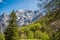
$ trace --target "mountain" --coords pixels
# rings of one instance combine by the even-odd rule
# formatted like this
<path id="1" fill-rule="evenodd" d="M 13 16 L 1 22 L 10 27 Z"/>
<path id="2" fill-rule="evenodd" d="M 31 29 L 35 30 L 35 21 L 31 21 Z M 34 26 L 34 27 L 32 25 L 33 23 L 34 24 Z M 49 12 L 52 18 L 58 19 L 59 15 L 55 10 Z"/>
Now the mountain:
<path id="1" fill-rule="evenodd" d="M 29 25 L 27 24 L 31 23 L 40 17 L 42 17 L 42 15 L 39 10 L 16 10 L 16 13 L 15 11 L 17 18 L 16 20 L 19 27 L 21 27 L 23 25 Z M 0 30 L 3 31 L 9 23 L 10 16 L 4 13 L 5 14 L 0 15 Z"/>
<path id="2" fill-rule="evenodd" d="M 8 24 L 9 16 L 10 15 L 8 15 L 4 13 L 5 14 L 0 15 L 0 30 L 3 31 L 9 23 Z"/>
<path id="3" fill-rule="evenodd" d="M 36 20 L 38 17 L 42 16 L 42 15 L 39 10 L 34 10 L 36 11 L 32 10 L 17 10 L 16 13 L 17 18 L 17 22 L 19 26 L 23 25 L 27 25 L 32 22 Z"/>

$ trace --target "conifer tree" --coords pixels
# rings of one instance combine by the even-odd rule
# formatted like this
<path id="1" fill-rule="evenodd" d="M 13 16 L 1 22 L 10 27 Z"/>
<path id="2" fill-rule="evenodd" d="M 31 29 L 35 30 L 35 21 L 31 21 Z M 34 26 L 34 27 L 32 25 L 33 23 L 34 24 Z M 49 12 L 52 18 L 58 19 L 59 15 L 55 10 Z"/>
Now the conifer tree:
<path id="1" fill-rule="evenodd" d="M 9 25 L 7 27 L 4 33 L 5 33 L 5 39 L 8 40 L 19 40 L 18 37 L 18 28 L 16 22 L 16 16 L 14 11 L 14 9 L 10 15 Z"/>

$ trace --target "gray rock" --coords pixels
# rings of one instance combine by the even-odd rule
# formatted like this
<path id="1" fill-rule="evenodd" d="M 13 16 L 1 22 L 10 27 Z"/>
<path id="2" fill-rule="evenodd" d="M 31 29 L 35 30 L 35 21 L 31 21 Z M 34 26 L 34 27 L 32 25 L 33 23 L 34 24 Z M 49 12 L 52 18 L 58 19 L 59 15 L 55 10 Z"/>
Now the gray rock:
<path id="1" fill-rule="evenodd" d="M 16 13 L 17 19 L 16 20 L 19 27 L 23 25 L 28 25 L 28 24 L 33 22 L 34 21 L 38 18 L 42 16 L 42 15 L 39 10 L 17 10 Z M 9 24 L 9 22 L 10 16 L 4 13 L 5 14 L 0 15 L 0 30 L 2 31 L 6 30 L 5 29 Z"/>

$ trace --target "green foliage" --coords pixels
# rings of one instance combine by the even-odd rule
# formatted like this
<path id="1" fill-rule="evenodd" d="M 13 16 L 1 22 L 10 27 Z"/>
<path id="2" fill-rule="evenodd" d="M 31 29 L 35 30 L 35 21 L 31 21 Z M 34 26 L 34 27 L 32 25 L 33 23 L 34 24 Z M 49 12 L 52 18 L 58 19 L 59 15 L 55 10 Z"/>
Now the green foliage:
<path id="1" fill-rule="evenodd" d="M 22 33 L 19 38 L 22 39 L 27 39 L 27 35 L 24 33 Z"/>
<path id="2" fill-rule="evenodd" d="M 34 38 L 34 34 L 33 31 L 29 31 L 27 34 L 27 38 L 29 39 L 33 39 Z"/>
<path id="3" fill-rule="evenodd" d="M 60 40 L 60 32 L 59 32 L 57 33 L 56 33 L 54 38 L 52 39 L 55 40 Z"/>
<path id="4" fill-rule="evenodd" d="M 49 40 L 49 38 L 48 33 L 47 35 L 44 31 L 44 33 L 39 30 L 38 29 L 35 33 L 35 38 L 45 40 Z"/>
<path id="5" fill-rule="evenodd" d="M 50 40 L 49 35 L 45 33 L 42 33 L 42 40 Z"/>
<path id="6" fill-rule="evenodd" d="M 3 33 L 0 33 L 0 40 L 5 40 L 4 35 Z"/>
<path id="7" fill-rule="evenodd" d="M 35 31 L 35 38 L 40 39 L 41 39 L 42 36 L 42 32 L 40 30 L 36 30 L 38 31 Z"/>
<path id="8" fill-rule="evenodd" d="M 9 24 L 6 29 L 4 33 L 5 33 L 5 39 L 8 40 L 19 40 L 18 37 L 18 27 L 16 23 L 16 16 L 14 11 L 13 10 L 10 16 L 11 18 Z"/>

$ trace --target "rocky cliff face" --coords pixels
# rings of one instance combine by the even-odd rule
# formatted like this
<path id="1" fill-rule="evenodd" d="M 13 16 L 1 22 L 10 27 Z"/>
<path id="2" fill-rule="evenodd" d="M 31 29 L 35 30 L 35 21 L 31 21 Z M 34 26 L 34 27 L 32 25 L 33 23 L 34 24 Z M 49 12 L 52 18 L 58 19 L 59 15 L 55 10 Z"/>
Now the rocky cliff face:
<path id="1" fill-rule="evenodd" d="M 9 23 L 8 22 L 9 18 L 10 20 L 9 16 L 10 15 L 8 15 L 4 13 L 5 14 L 0 15 L 0 30 L 3 31 Z"/>
<path id="2" fill-rule="evenodd" d="M 27 25 L 32 22 L 36 20 L 38 18 L 42 16 L 42 15 L 39 10 L 34 10 L 36 11 L 32 10 L 17 10 L 16 12 L 17 20 L 16 18 L 18 26 Z M 3 31 L 9 23 L 10 16 L 4 13 L 5 14 L 0 15 L 0 30 Z"/>

